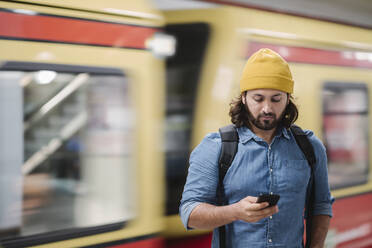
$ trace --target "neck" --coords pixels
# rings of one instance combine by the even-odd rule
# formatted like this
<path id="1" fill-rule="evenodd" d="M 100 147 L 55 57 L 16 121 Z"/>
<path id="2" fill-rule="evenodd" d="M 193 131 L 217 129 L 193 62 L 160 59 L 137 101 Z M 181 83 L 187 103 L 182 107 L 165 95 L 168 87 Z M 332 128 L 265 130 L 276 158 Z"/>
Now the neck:
<path id="1" fill-rule="evenodd" d="M 251 129 L 253 133 L 254 133 L 259 137 L 261 138 L 265 141 L 270 145 L 274 137 L 276 130 L 276 128 L 274 128 L 271 130 L 264 130 L 260 129 L 253 125 L 251 125 Z"/>

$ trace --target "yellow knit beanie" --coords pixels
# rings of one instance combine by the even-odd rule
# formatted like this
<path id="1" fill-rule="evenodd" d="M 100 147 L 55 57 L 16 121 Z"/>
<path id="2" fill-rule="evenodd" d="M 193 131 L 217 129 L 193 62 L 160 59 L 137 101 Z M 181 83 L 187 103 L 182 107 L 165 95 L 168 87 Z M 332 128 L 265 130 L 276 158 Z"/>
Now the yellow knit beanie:
<path id="1" fill-rule="evenodd" d="M 248 60 L 244 68 L 242 76 L 240 83 L 240 88 L 241 92 L 254 89 L 274 89 L 286 92 L 291 94 L 293 91 L 294 82 L 287 62 L 277 53 L 267 48 L 263 48 L 253 54 Z"/>

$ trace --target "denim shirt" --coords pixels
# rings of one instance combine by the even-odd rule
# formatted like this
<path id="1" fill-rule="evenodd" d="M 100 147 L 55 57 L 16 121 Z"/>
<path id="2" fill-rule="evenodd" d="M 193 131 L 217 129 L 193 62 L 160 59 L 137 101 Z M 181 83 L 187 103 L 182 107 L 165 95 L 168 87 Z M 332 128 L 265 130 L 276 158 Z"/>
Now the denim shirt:
<path id="1" fill-rule="evenodd" d="M 304 228 L 304 211 L 307 186 L 310 178 L 311 170 L 305 157 L 290 131 L 284 128 L 279 130 L 269 146 L 263 139 L 254 134 L 248 127 L 237 128 L 239 137 L 238 151 L 224 179 L 225 194 L 229 205 L 235 203 L 248 196 L 257 196 L 272 193 L 281 195 L 278 204 L 279 212 L 270 217 L 262 219 L 254 224 L 238 220 L 226 225 L 228 247 L 297 247 L 302 247 L 302 243 Z M 212 133 L 207 135 L 191 154 L 188 174 L 182 197 L 180 208 L 180 213 L 183 224 L 188 229 L 187 223 L 191 212 L 199 203 L 207 203 L 216 205 L 216 192 L 218 181 L 218 160 L 221 148 L 221 139 L 219 133 Z M 329 188 L 327 170 L 327 160 L 325 148 L 319 139 L 310 131 L 305 131 L 314 148 L 317 162 L 314 169 L 315 185 L 315 204 L 314 215 L 327 215 L 332 216 L 332 200 Z M 218 228 L 213 232 L 212 247 L 219 247 Z"/>

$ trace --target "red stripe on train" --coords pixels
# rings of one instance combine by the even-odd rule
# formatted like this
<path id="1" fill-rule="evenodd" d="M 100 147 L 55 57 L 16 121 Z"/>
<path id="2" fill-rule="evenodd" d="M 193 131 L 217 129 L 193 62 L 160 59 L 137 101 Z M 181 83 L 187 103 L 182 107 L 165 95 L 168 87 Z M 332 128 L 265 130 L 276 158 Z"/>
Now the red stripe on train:
<path id="1" fill-rule="evenodd" d="M 65 17 L 30 15 L 6 12 L 0 12 L 0 36 L 10 38 L 58 42 L 107 46 L 132 48 L 141 49 L 145 49 L 145 41 L 155 33 L 158 29 L 152 28 L 140 26 L 134 26 L 123 24 L 108 23 L 89 20 L 74 19 Z"/>
<path id="2" fill-rule="evenodd" d="M 331 220 L 331 225 L 328 237 L 330 244 L 335 245 L 339 248 L 366 247 L 372 247 L 372 213 L 371 209 L 372 203 L 372 193 L 367 193 L 361 195 L 339 199 L 337 199 L 333 205 L 333 217 Z"/>
<path id="3" fill-rule="evenodd" d="M 268 48 L 273 50 L 280 54 L 286 61 L 291 62 L 301 63 L 316 64 L 324 65 L 341 66 L 353 67 L 368 68 L 372 69 L 372 52 L 350 51 L 346 51 L 327 50 L 311 48 L 280 45 L 271 44 L 255 42 L 249 42 L 245 55 L 247 57 L 251 56 L 253 53 L 262 48 Z"/>
<path id="4" fill-rule="evenodd" d="M 144 248 L 142 247 L 151 248 L 163 248 L 164 246 L 164 244 L 163 239 L 159 238 L 151 238 L 153 239 L 148 239 L 144 240 L 136 241 L 129 243 L 120 245 L 110 246 L 107 248 Z"/>
<path id="5" fill-rule="evenodd" d="M 173 239 L 167 240 L 166 248 L 204 248 L 211 247 L 212 235 L 212 233 L 209 233 L 201 235 L 184 237 L 184 238 Z"/>

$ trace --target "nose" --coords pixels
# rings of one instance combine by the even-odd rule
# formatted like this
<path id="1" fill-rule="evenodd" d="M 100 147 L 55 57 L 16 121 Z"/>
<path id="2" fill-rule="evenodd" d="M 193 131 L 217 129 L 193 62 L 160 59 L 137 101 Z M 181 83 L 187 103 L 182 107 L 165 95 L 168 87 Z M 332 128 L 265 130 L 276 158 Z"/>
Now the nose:
<path id="1" fill-rule="evenodd" d="M 269 101 L 265 101 L 264 104 L 262 111 L 265 113 L 272 113 L 273 109 L 272 108 L 271 102 Z"/>

